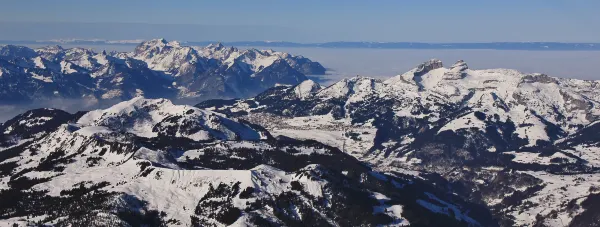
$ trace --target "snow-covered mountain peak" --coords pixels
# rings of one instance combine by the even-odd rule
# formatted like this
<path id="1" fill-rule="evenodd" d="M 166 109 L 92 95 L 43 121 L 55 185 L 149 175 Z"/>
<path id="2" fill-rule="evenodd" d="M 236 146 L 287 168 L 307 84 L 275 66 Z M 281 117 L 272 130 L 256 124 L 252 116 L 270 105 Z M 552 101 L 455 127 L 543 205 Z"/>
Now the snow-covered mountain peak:
<path id="1" fill-rule="evenodd" d="M 442 71 L 447 71 L 447 69 L 443 68 L 443 64 L 441 60 L 435 59 L 431 59 L 418 65 L 414 68 L 407 72 L 396 76 L 386 80 L 384 83 L 393 87 L 395 87 L 399 90 L 404 90 L 423 89 L 422 81 L 428 80 L 424 77 L 432 72 L 439 72 L 431 75 L 439 75 L 439 79 L 442 79 L 443 73 Z"/>
<path id="2" fill-rule="evenodd" d="M 121 102 L 103 110 L 97 110 L 91 111 L 81 117 L 77 123 L 84 126 L 89 126 L 98 124 L 102 119 L 115 116 L 120 117 L 124 115 L 130 115 L 135 113 L 133 112 L 141 111 L 145 109 L 147 111 L 151 111 L 150 106 L 153 110 L 174 106 L 169 100 L 163 99 L 146 99 L 142 97 L 137 97 L 130 100 Z"/>
<path id="3" fill-rule="evenodd" d="M 205 47 L 209 49 L 220 50 L 226 47 L 220 42 L 216 42 L 218 43 L 212 43 Z"/>
<path id="4" fill-rule="evenodd" d="M 441 68 L 443 68 L 443 64 L 441 60 L 437 59 L 431 59 L 417 66 L 414 70 L 414 75 L 418 77 L 419 76 L 421 76 L 429 72 L 430 71 Z"/>
<path id="5" fill-rule="evenodd" d="M 344 79 L 330 86 L 319 91 L 317 95 L 322 98 L 340 98 L 354 96 L 358 95 L 357 100 L 367 94 L 370 94 L 381 88 L 382 84 L 380 80 L 369 77 L 355 76 L 356 77 L 348 78 Z"/>
<path id="6" fill-rule="evenodd" d="M 129 132 L 141 137 L 171 136 L 180 137 L 185 137 L 194 140 L 201 141 L 214 139 L 231 140 L 237 139 L 256 140 L 261 138 L 261 134 L 255 130 L 248 126 L 229 119 L 220 114 L 186 105 L 175 105 L 170 100 L 164 99 L 146 99 L 142 97 L 137 97 L 127 101 L 121 102 L 107 109 L 91 111 L 82 116 L 77 122 L 78 126 L 83 128 L 88 127 L 93 127 L 98 130 L 109 130 L 119 132 Z"/>
<path id="7" fill-rule="evenodd" d="M 297 97 L 304 99 L 319 91 L 321 88 L 320 84 L 312 80 L 306 80 L 301 83 L 297 85 L 294 87 L 294 91 Z"/>
<path id="8" fill-rule="evenodd" d="M 451 66 L 448 72 L 445 72 L 443 78 L 447 80 L 455 80 L 462 79 L 468 75 L 465 71 L 469 69 L 467 65 L 463 60 L 460 60 Z"/>
<path id="9" fill-rule="evenodd" d="M 166 72 L 175 75 L 180 71 L 182 66 L 189 64 L 194 64 L 198 63 L 202 64 L 196 52 L 193 48 L 185 46 L 181 46 L 179 42 L 175 41 L 168 42 L 162 38 L 148 41 L 142 43 L 135 48 L 134 52 L 130 54 L 130 57 L 146 62 L 151 69 Z"/>
<path id="10" fill-rule="evenodd" d="M 162 39 L 154 39 L 142 42 L 135 48 L 134 52 L 136 55 L 147 54 L 145 55 L 152 54 L 158 54 L 162 52 L 164 48 L 173 47 L 178 47 L 178 43 L 168 42 L 167 40 L 160 38 Z"/>

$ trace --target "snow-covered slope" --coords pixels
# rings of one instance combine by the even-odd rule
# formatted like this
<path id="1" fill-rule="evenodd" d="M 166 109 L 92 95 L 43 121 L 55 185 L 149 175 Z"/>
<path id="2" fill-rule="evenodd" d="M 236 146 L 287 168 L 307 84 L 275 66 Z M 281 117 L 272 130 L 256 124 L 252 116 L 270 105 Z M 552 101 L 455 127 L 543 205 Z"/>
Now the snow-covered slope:
<path id="1" fill-rule="evenodd" d="M 265 139 L 267 135 L 261 135 L 261 132 L 255 130 L 249 126 L 227 119 L 223 115 L 209 111 L 202 110 L 191 106 L 179 105 L 172 104 L 171 101 L 164 99 L 144 99 L 139 97 L 115 105 L 107 109 L 91 111 L 82 116 L 77 122 L 77 126 L 82 128 L 78 132 L 89 135 L 94 133 L 96 129 L 99 133 L 116 131 L 132 133 L 137 136 L 150 138 L 160 136 L 168 136 L 189 138 L 196 141 L 200 141 L 216 139 L 227 140 L 254 140 Z"/>
<path id="2" fill-rule="evenodd" d="M 5 137 L 12 137 L 11 142 L 0 144 L 0 225 L 101 226 L 376 226 L 404 226 L 409 224 L 424 226 L 495 226 L 488 211 L 476 211 L 478 206 L 438 189 L 420 178 L 400 173 L 382 173 L 374 171 L 356 159 L 333 147 L 314 141 L 302 141 L 284 137 L 274 138 L 261 127 L 206 110 L 184 105 L 174 105 L 169 100 L 136 98 L 105 109 L 73 114 L 51 109 L 34 110 L 20 115 L 2 125 Z"/>
<path id="3" fill-rule="evenodd" d="M 599 177 L 597 141 L 591 130 L 600 117 L 600 94 L 596 88 L 600 82 L 557 78 L 541 74 L 527 74 L 507 69 L 471 70 L 465 61 L 459 61 L 445 69 L 441 61 L 432 59 L 405 73 L 384 81 L 363 77 L 345 79 L 325 88 L 311 89 L 311 92 L 298 94 L 309 82 L 293 87 L 276 87 L 250 99 L 226 102 L 213 100 L 201 103 L 197 106 L 245 119 L 264 126 L 275 134 L 300 139 L 313 139 L 337 147 L 383 171 L 396 171 L 413 173 L 430 172 L 440 174 L 442 178 L 431 178 L 441 185 L 447 185 L 451 192 L 477 203 L 486 204 L 503 226 L 542 224 L 552 226 L 563 226 L 556 223 L 590 223 L 589 212 L 597 212 L 597 208 L 572 209 L 570 204 L 582 204 L 585 199 L 592 200 L 595 192 L 579 193 L 590 187 L 596 187 L 596 183 L 552 186 L 566 175 L 592 179 Z M 554 194 L 564 196 L 547 199 Z"/>

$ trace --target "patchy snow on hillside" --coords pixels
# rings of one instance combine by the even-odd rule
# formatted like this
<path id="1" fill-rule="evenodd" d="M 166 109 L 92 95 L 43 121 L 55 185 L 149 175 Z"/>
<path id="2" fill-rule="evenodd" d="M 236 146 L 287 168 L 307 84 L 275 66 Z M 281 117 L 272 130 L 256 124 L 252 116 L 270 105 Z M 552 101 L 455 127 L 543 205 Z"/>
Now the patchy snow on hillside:
<path id="1" fill-rule="evenodd" d="M 516 224 L 526 226 L 534 224 L 536 215 L 547 215 L 551 213 L 557 213 L 550 218 L 545 219 L 543 223 L 549 226 L 564 226 L 572 220 L 575 216 L 583 211 L 583 209 L 569 209 L 569 205 L 572 201 L 579 206 L 592 190 L 600 188 L 600 174 L 594 174 L 557 175 L 544 172 L 533 172 L 529 171 L 525 172 L 543 181 L 543 189 L 531 197 L 524 200 L 525 203 L 530 202 L 534 204 L 540 204 L 540 206 L 534 206 L 528 207 L 522 210 L 516 210 L 510 211 L 516 219 Z"/>
<path id="2" fill-rule="evenodd" d="M 373 214 L 381 213 L 385 213 L 389 216 L 394 218 L 394 221 L 391 223 L 384 226 L 409 226 L 410 222 L 404 218 L 402 216 L 403 209 L 401 205 L 386 205 L 385 203 L 391 200 L 390 199 L 390 198 L 380 193 L 374 192 L 373 197 L 378 200 L 380 204 L 379 206 L 375 206 L 374 209 Z"/>
<path id="3" fill-rule="evenodd" d="M 32 73 L 32 78 L 38 80 L 48 83 L 50 83 L 54 82 L 51 77 L 47 77 L 35 74 L 36 73 Z"/>
<path id="4" fill-rule="evenodd" d="M 523 152 L 518 152 L 513 151 L 509 152 L 505 152 L 503 153 L 513 155 L 516 157 L 512 160 L 513 162 L 522 163 L 548 165 L 555 163 L 575 163 L 577 160 L 564 154 L 560 152 L 557 152 L 549 156 L 543 156 L 539 153 Z M 558 160 L 554 162 L 554 160 Z"/>

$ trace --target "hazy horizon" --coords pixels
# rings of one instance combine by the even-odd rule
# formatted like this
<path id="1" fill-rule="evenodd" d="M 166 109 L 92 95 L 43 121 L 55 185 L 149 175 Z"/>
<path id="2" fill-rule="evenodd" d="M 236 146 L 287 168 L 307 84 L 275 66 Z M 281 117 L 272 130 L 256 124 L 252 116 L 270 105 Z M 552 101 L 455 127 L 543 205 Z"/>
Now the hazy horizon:
<path id="1" fill-rule="evenodd" d="M 76 1 L 72 0 L 58 1 L 32 0 L 6 2 L 0 9 L 0 30 L 9 32 L 0 32 L 0 40 L 51 39 L 71 38 L 128 39 L 146 39 L 154 37 L 181 40 L 216 40 L 227 41 L 250 40 L 270 40 L 298 42 L 357 41 L 392 42 L 492 42 L 496 41 L 519 42 L 533 41 L 578 42 L 600 42 L 600 29 L 591 29 L 600 23 L 600 14 L 596 13 L 600 5 L 600 1 L 592 0 L 571 1 L 557 0 L 542 0 L 522 1 L 518 0 L 490 1 L 465 0 L 460 2 L 439 0 L 425 1 L 405 1 L 383 0 L 376 3 L 366 1 L 350 0 L 345 2 L 309 0 L 300 2 L 259 0 L 253 1 L 144 1 L 140 0 L 120 1 L 116 0 L 98 1 Z"/>
<path id="2" fill-rule="evenodd" d="M 377 41 L 369 40 L 334 40 L 319 42 L 300 42 L 285 40 L 268 40 L 263 39 L 245 40 L 240 39 L 234 40 L 224 39 L 226 40 L 207 40 L 209 39 L 199 40 L 169 39 L 159 35 L 148 38 L 128 39 L 117 39 L 95 38 L 66 37 L 46 39 L 0 39 L 0 45 L 5 45 L 9 44 L 14 45 L 54 45 L 55 43 L 61 45 L 77 45 L 74 41 L 92 42 L 96 41 L 100 42 L 105 41 L 128 41 L 123 43 L 113 43 L 85 44 L 86 45 L 98 45 L 117 46 L 122 45 L 126 46 L 131 45 L 137 45 L 137 42 L 159 39 L 164 39 L 168 41 L 175 41 L 187 43 L 241 43 L 250 42 L 281 43 L 304 44 L 310 44 L 341 43 L 399 43 L 432 44 L 483 44 L 506 43 L 553 43 L 576 44 L 600 44 L 600 41 L 589 42 L 577 41 L 557 41 L 547 40 L 543 41 L 537 40 L 521 41 L 499 40 L 493 40 L 477 42 L 471 41 L 440 42 L 442 41 L 431 42 L 416 40 Z M 386 49 L 398 49 L 396 48 L 383 48 Z M 0 21 L 0 27 L 3 22 Z M 272 46 L 263 46 L 267 48 Z"/>
<path id="3" fill-rule="evenodd" d="M 282 41 L 302 43 L 317 43 L 341 41 L 358 42 L 486 43 L 493 42 L 539 42 L 600 43 L 600 29 L 591 29 L 600 23 L 599 1 L 593 0 L 570 1 L 558 0 L 542 0 L 522 1 L 518 0 L 492 1 L 465 0 L 460 2 L 439 0 L 425 1 L 407 1 L 385 0 L 376 2 L 352 0 L 342 2 L 313 0 L 301 1 L 271 1 L 267 0 L 245 1 L 175 1 L 129 0 L 85 1 L 69 0 L 59 1 L 32 0 L 28 1 L 7 1 L 0 9 L 0 40 L 102 39 L 107 40 L 130 40 L 160 38 L 183 41 Z M 600 51 L 543 51 L 475 50 L 352 49 L 348 48 L 335 49 L 276 47 L 257 47 L 257 49 L 272 49 L 305 56 L 324 65 L 329 70 L 327 75 L 318 77 L 323 84 L 327 85 L 343 78 L 359 75 L 383 79 L 404 73 L 422 62 L 432 58 L 442 59 L 446 68 L 462 58 L 472 69 L 509 68 L 528 73 L 543 73 L 557 77 L 600 80 L 596 65 L 600 60 Z M 88 47 L 98 50 L 132 51 L 135 45 L 93 45 Z M 44 103 L 39 106 L 79 108 L 78 104 L 60 100 L 55 103 Z M 81 45 L 60 44 L 67 48 Z M 28 44 L 33 47 L 47 46 Z"/>

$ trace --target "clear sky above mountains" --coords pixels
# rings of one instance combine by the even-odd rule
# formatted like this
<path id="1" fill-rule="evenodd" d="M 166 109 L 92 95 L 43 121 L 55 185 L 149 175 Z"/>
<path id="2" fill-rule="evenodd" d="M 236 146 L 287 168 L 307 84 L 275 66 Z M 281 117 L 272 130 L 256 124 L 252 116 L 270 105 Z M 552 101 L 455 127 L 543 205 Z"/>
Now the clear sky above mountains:
<path id="1" fill-rule="evenodd" d="M 30 0 L 26 1 L 5 1 L 0 8 L 0 40 L 31 40 L 64 38 L 143 39 L 158 37 L 189 41 L 215 40 L 226 41 L 255 40 L 270 40 L 304 42 L 350 41 L 407 41 L 430 42 L 468 42 L 523 41 L 593 42 L 600 42 L 600 1 L 596 0 L 510 0 L 498 1 L 458 0 L 400 1 L 396 0 L 366 1 L 353 0 L 343 1 L 326 1 L 316 0 L 294 1 L 261 0 L 251 1 L 192 1 L 116 0 L 94 1 L 66 0 Z"/>

